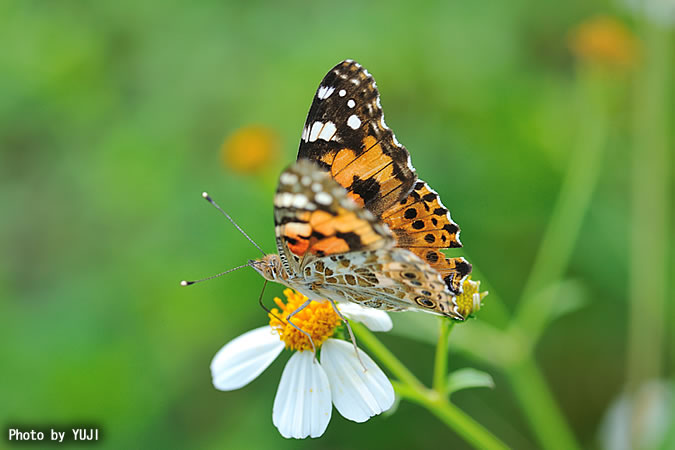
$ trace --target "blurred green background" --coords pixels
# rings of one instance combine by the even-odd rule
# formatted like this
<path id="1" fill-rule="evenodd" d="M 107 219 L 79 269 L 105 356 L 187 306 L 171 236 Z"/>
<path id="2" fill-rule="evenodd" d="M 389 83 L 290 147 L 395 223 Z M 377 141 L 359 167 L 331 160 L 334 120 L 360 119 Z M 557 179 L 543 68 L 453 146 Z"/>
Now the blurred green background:
<path id="1" fill-rule="evenodd" d="M 673 368 L 671 287 L 673 238 L 672 211 L 672 35 L 616 3 L 575 0 L 551 5 L 529 0 L 502 2 L 174 2 L 0 1 L 0 339 L 0 423 L 35 428 L 73 424 L 99 425 L 106 448 L 469 448 L 467 444 L 421 407 L 404 402 L 393 415 L 376 417 L 364 424 L 349 423 L 336 412 L 321 440 L 285 441 L 271 423 L 271 407 L 286 354 L 252 384 L 238 391 L 222 393 L 212 388 L 208 363 L 225 342 L 268 320 L 256 302 L 263 282 L 253 270 L 245 269 L 191 288 L 180 288 L 178 281 L 210 275 L 258 256 L 255 249 L 199 195 L 207 190 L 265 250 L 274 251 L 272 198 L 279 172 L 294 159 L 305 116 L 319 81 L 332 66 L 347 57 L 359 61 L 376 77 L 388 123 L 410 151 L 419 175 L 436 189 L 461 227 L 465 254 L 491 293 L 469 328 L 482 322 L 506 330 L 508 313 L 516 311 L 542 242 L 553 219 L 561 186 L 584 165 L 578 148 L 603 151 L 582 193 L 590 199 L 581 212 L 580 229 L 552 230 L 552 237 L 572 233 L 572 246 L 559 275 L 575 287 L 554 298 L 574 310 L 547 325 L 533 355 L 579 446 L 602 449 L 602 419 L 621 392 L 636 390 L 647 379 L 672 379 Z M 495 376 L 495 390 L 468 390 L 452 397 L 460 407 L 514 448 L 539 448 L 544 445 L 527 417 L 539 412 L 517 400 L 501 364 L 463 350 L 483 341 L 480 328 L 455 347 L 451 339 L 451 368 L 477 367 Z M 397 331 L 380 337 L 423 380 L 430 381 L 434 350 L 425 327 L 419 327 L 420 340 L 410 338 L 412 322 L 398 314 Z M 232 140 L 253 125 L 262 161 L 251 161 L 246 139 Z M 267 292 L 267 303 L 282 290 L 274 285 Z M 646 246 L 637 240 L 636 226 L 641 224 Z M 646 161 L 641 187 L 638 161 Z M 631 341 L 640 349 L 631 360 Z"/>

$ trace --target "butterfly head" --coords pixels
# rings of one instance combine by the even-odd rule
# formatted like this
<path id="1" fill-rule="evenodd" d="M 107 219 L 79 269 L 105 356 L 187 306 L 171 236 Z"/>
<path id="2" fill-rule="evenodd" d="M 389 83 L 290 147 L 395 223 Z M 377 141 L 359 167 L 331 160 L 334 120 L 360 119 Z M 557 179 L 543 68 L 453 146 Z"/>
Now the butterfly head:
<path id="1" fill-rule="evenodd" d="M 279 280 L 283 275 L 281 260 L 278 254 L 269 254 L 257 260 L 252 260 L 248 263 L 262 276 L 269 281 L 279 282 Z"/>

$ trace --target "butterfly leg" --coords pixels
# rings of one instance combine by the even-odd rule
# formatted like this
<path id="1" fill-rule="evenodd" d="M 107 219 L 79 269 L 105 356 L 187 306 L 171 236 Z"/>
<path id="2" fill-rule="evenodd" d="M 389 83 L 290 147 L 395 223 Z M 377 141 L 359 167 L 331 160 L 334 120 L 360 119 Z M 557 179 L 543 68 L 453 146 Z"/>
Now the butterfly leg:
<path id="1" fill-rule="evenodd" d="M 336 313 L 345 324 L 349 333 L 352 344 L 353 344 L 356 355 L 364 370 L 364 372 L 368 370 L 365 365 L 361 359 L 353 332 L 348 320 L 344 317 L 337 307 L 336 303 L 332 299 L 328 298 L 333 308 Z"/>
<path id="2" fill-rule="evenodd" d="M 316 348 L 312 338 L 311 338 L 310 334 L 303 330 L 293 323 L 290 319 L 310 304 L 312 300 L 308 299 L 308 300 L 298 307 L 296 310 L 289 314 L 286 318 L 287 323 L 300 332 L 306 336 L 309 340 L 311 344 L 314 355 L 314 359 L 316 362 Z"/>

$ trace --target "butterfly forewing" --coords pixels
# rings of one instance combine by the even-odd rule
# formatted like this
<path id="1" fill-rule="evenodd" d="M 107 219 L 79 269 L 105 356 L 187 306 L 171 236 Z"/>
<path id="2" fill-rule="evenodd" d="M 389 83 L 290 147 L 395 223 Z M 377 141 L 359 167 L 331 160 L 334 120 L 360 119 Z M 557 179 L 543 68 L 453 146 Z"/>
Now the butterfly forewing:
<path id="1" fill-rule="evenodd" d="M 378 216 L 389 207 L 407 196 L 417 179 L 408 151 L 397 141 L 392 131 L 386 126 L 375 81 L 369 73 L 355 61 L 345 61 L 334 67 L 323 79 L 316 93 L 303 130 L 297 159 L 309 159 L 318 163 L 341 185 L 346 189 L 353 200 Z"/>
<path id="2" fill-rule="evenodd" d="M 275 222 L 277 246 L 285 267 L 290 274 L 295 274 L 314 258 L 329 255 L 393 247 L 394 241 L 390 231 L 369 211 L 359 206 L 347 196 L 345 189 L 312 162 L 303 160 L 296 163 L 281 174 L 275 200 Z"/>

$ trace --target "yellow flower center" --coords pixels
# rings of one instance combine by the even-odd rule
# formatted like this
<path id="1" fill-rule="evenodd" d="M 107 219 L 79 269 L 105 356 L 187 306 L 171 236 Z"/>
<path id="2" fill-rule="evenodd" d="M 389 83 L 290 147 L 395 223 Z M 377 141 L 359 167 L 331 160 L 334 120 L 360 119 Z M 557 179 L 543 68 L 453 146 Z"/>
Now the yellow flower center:
<path id="1" fill-rule="evenodd" d="M 482 300 L 488 293 L 487 291 L 483 292 L 479 292 L 480 286 L 480 281 L 472 281 L 469 276 L 463 283 L 463 290 L 462 294 L 456 296 L 456 301 L 459 307 L 459 312 L 465 317 L 480 309 Z"/>
<path id="2" fill-rule="evenodd" d="M 279 298 L 274 299 L 279 309 L 273 308 L 270 315 L 270 327 L 277 332 L 287 349 L 300 351 L 313 349 L 308 337 L 286 322 L 286 318 L 298 308 L 307 301 L 307 297 L 291 289 L 287 289 L 283 291 L 287 299 L 286 304 Z M 332 336 L 341 320 L 329 302 L 319 302 L 313 301 L 290 319 L 294 324 L 311 336 L 317 348 L 328 338 Z"/>

